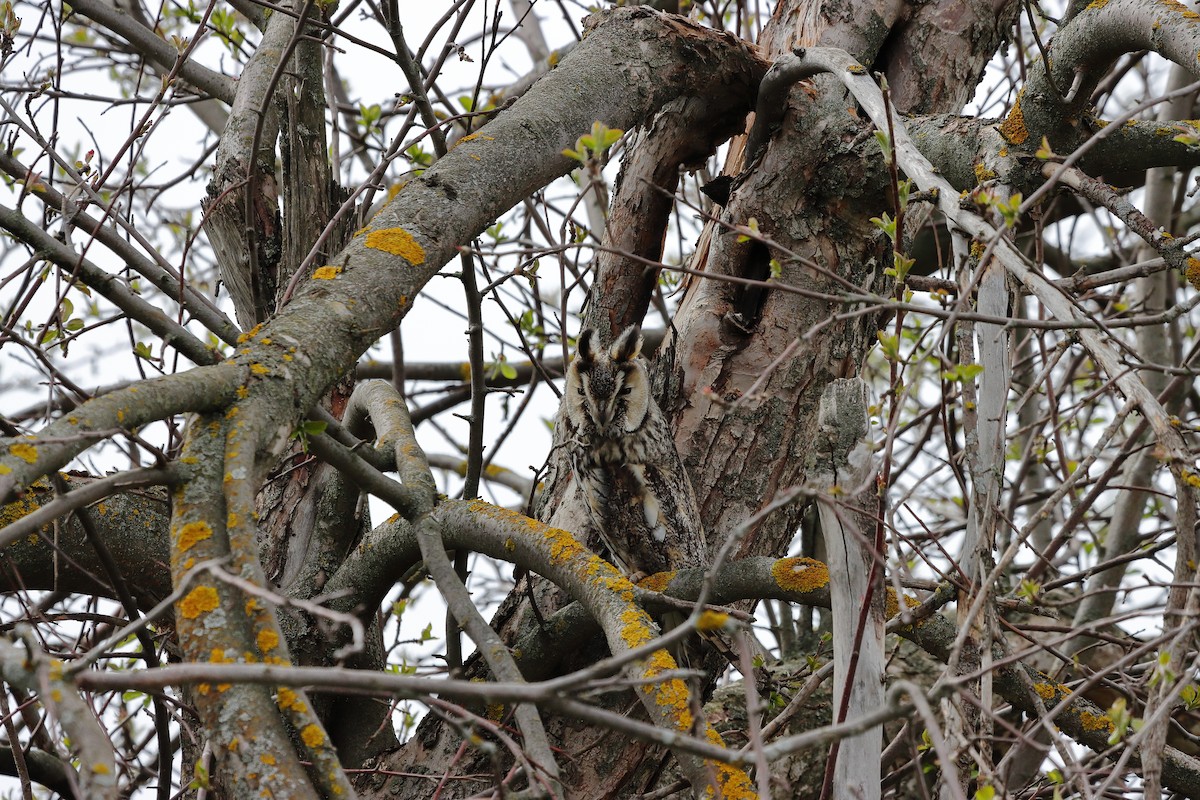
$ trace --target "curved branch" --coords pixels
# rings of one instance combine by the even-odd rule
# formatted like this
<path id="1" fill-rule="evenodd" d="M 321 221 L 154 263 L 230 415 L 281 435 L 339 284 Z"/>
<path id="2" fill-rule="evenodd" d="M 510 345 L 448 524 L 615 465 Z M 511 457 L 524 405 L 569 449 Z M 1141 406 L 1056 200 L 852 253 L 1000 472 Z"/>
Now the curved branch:
<path id="1" fill-rule="evenodd" d="M 1200 20 L 1181 3 L 1146 3 L 1139 0 L 1108 0 L 1102 3 L 1092 3 L 1059 30 L 1050 45 L 1047 60 L 1036 60 L 1029 71 L 1027 82 L 1000 131 L 1015 145 L 1039 141 L 1046 135 L 1052 144 L 1088 137 L 1087 127 L 1074 124 L 1091 101 L 1092 92 L 1111 64 L 1124 54 L 1141 50 L 1151 50 L 1178 64 L 1196 77 L 1200 77 Z M 1056 87 L 1072 87 L 1064 97 Z"/>
<path id="2" fill-rule="evenodd" d="M 179 51 L 165 40 L 121 10 L 100 0 L 80 0 L 71 4 L 71 9 L 93 20 L 104 28 L 118 34 L 131 44 L 137 51 L 153 61 L 161 70 L 168 71 L 176 67 Z M 178 72 L 186 81 L 207 94 L 228 104 L 233 102 L 237 82 L 192 60 L 187 60 L 178 65 Z"/>
<path id="3" fill-rule="evenodd" d="M 99 800 L 117 800 L 119 793 L 114 749 L 108 734 L 101 726 L 92 708 L 79 694 L 69 680 L 65 680 L 61 664 L 43 654 L 40 646 L 30 639 L 19 646 L 0 639 L 0 679 L 39 694 L 42 703 L 51 709 L 58 722 L 70 738 L 72 747 L 83 767 L 76 773 L 83 796 Z"/>
<path id="4" fill-rule="evenodd" d="M 28 769 L 28 776 L 32 781 L 41 785 L 69 800 L 84 800 L 76 792 L 74 787 L 79 784 L 79 776 L 66 763 L 52 754 L 35 748 L 21 754 Z M 0 752 L 0 774 L 16 776 L 18 773 L 12 747 L 1 747 Z"/>
<path id="5" fill-rule="evenodd" d="M 6 451 L 0 455 L 0 500 L 8 499 L 12 492 L 29 485 L 40 476 L 64 466 L 75 456 L 91 447 L 98 440 L 107 438 L 125 429 L 131 429 L 183 412 L 208 410 L 224 406 L 232 401 L 249 373 L 246 368 L 231 360 L 211 366 L 149 380 L 117 390 L 82 404 L 72 412 L 42 429 L 37 436 L 0 440 Z"/>
<path id="6" fill-rule="evenodd" d="M 31 195 L 65 216 L 69 216 L 73 226 L 90 235 L 122 259 L 125 265 L 146 279 L 166 295 L 182 305 L 190 315 L 223 341 L 233 346 L 239 333 L 238 329 L 210 299 L 185 281 L 181 291 L 180 278 L 174 269 L 137 229 L 127 223 L 119 214 L 111 217 L 117 225 L 123 225 L 126 232 L 138 241 L 156 261 L 144 256 L 112 228 L 98 221 L 83 210 L 72 211 L 69 201 L 57 189 L 43 182 L 42 186 Z M 0 169 L 15 179 L 24 181 L 30 170 L 14 157 L 0 151 Z M 59 162 L 60 168 L 71 169 L 70 163 Z M 77 173 L 71 180 L 84 180 Z"/>
<path id="7" fill-rule="evenodd" d="M 680 95 L 704 95 L 712 120 L 742 114 L 765 65 L 733 36 L 704 29 L 683 19 L 634 7 L 593 17 L 593 30 L 575 51 L 526 95 L 404 187 L 327 267 L 319 269 L 321 280 L 311 280 L 263 331 L 266 337 L 296 343 L 310 364 L 307 384 L 298 388 L 300 408 L 309 409 L 327 386 L 352 367 L 359 355 L 384 332 L 397 326 L 426 282 L 469 241 L 521 198 L 570 171 L 574 162 L 561 154 L 599 118 L 611 127 L 631 128 Z M 319 347 L 309 344 L 314 328 L 323 331 Z M 647 87 L 646 92 L 628 92 L 631 81 Z M 581 93 L 589 98 L 587 105 L 576 102 Z"/>
<path id="8" fill-rule="evenodd" d="M 549 564 L 543 551 L 558 533 L 541 523 L 476 502 L 444 501 L 433 515 L 443 523 L 444 546 L 470 549 L 557 577 L 570 563 Z M 711 576 L 709 602 L 721 605 L 748 598 L 780 600 L 813 607 L 829 608 L 828 571 L 823 563 L 807 559 L 758 557 L 730 563 Z M 1110 752 L 1111 725 L 1104 710 L 1034 668 L 998 653 L 995 657 L 997 693 L 1031 715 L 1042 714 L 1026 688 L 1033 685 L 1045 709 L 1061 708 L 1054 723 L 1076 740 L 1101 753 Z M 421 559 L 415 532 L 407 521 L 399 517 L 373 530 L 325 587 L 331 597 L 349 589 L 356 599 L 347 606 L 345 597 L 329 602 L 332 608 L 345 610 L 359 603 L 380 602 L 401 571 Z M 577 686 L 578 676 L 520 685 L 467 683 L 463 690 L 440 679 L 427 687 L 421 679 L 359 671 L 311 668 L 296 671 L 297 684 L 345 689 L 354 686 L 410 698 L 437 691 L 446 696 L 490 702 L 541 702 L 550 686 Z M 550 676 L 562 652 L 577 650 L 602 631 L 584 603 L 571 603 L 514 644 L 523 677 L 535 682 Z M 245 680 L 272 685 L 290 685 L 288 669 L 257 665 L 194 664 L 132 673 L 80 672 L 75 684 L 90 689 L 156 688 L 179 683 Z M 890 629 L 945 662 L 950 656 L 958 631 L 933 605 L 917 607 L 906 597 L 907 618 L 898 616 L 901 605 L 889 586 L 886 603 Z M 651 577 L 643 583 L 676 600 L 695 601 L 709 576 L 699 568 Z M 1164 781 L 1178 791 L 1200 794 L 1200 762 L 1169 746 L 1164 752 Z M 679 604 L 663 602 L 657 593 L 633 587 L 634 601 L 652 611 L 677 610 Z M 476 510 L 483 509 L 488 515 L 473 522 Z M 260 667 L 270 674 L 257 676 Z M 230 673 L 208 673 L 212 668 Z"/>
<path id="9" fill-rule="evenodd" d="M 184 586 L 197 562 L 233 560 L 235 576 L 265 587 L 253 538 L 253 449 L 248 441 L 236 445 L 237 430 L 224 415 L 211 414 L 194 420 L 185 437 L 182 457 L 195 463 L 195 474 L 174 494 L 171 525 L 171 568 L 173 585 Z M 303 721 L 296 730 L 309 751 L 318 753 L 329 741 L 322 728 L 304 718 L 312 713 L 303 693 L 289 690 L 275 696 L 261 686 L 235 683 L 202 689 L 194 695 L 196 708 L 211 737 L 220 768 L 234 797 L 256 797 L 265 787 L 291 797 L 315 800 L 318 795 L 292 744 L 283 722 L 283 713 Z M 175 603 L 176 631 L 185 661 L 234 662 L 248 658 L 288 663 L 287 650 L 272 610 L 265 603 L 215 579 L 196 581 L 192 589 Z M 318 780 L 346 783 L 339 768 L 333 774 L 320 774 Z M 248 451 L 244 459 L 235 455 L 238 446 Z M 226 487 L 233 489 L 232 503 L 226 496 Z M 322 773 L 328 764 L 318 763 Z"/>
<path id="10" fill-rule="evenodd" d="M 440 525 L 427 519 L 416 525 L 416 536 L 425 565 L 446 602 L 448 610 L 476 644 L 485 661 L 498 680 L 521 684 L 523 679 L 514 659 L 497 634 L 478 611 L 465 585 L 445 552 Z M 557 764 L 536 705 L 523 703 L 516 706 L 514 713 L 530 755 L 535 765 L 546 772 L 552 796 L 562 792 Z M 538 779 L 538 775 L 529 775 L 528 780 L 531 785 Z"/>
<path id="11" fill-rule="evenodd" d="M 119 277 L 109 273 L 62 242 L 46 233 L 42 228 L 15 210 L 0 206 L 0 226 L 35 248 L 48 260 L 54 263 L 67 275 L 76 276 L 81 282 L 94 290 L 133 320 L 144 325 L 166 345 L 173 347 L 197 365 L 210 365 L 220 361 L 220 355 L 156 307 L 129 289 Z"/>

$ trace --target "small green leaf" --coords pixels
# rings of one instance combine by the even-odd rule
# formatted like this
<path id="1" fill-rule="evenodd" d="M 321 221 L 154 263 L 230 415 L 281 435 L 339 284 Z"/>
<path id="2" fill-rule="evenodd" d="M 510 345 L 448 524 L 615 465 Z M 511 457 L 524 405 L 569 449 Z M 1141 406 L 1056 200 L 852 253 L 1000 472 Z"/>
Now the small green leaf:
<path id="1" fill-rule="evenodd" d="M 891 163 L 892 155 L 892 148 L 889 136 L 885 131 L 875 130 L 874 134 L 883 154 L 886 163 Z"/>
<path id="2" fill-rule="evenodd" d="M 300 424 L 300 430 L 307 436 L 314 436 L 323 434 L 327 428 L 328 424 L 324 421 L 306 420 Z"/>
<path id="3" fill-rule="evenodd" d="M 894 219 L 889 214 L 885 213 L 878 217 L 873 217 L 869 220 L 886 234 L 891 241 L 895 242 L 896 230 L 896 224 Z"/>
<path id="4" fill-rule="evenodd" d="M 1113 730 L 1108 739 L 1109 745 L 1115 745 L 1123 739 L 1132 722 L 1132 716 L 1127 707 L 1126 700 L 1120 696 L 1107 711 L 1107 716 L 1112 725 Z"/>
<path id="5" fill-rule="evenodd" d="M 877 331 L 877 339 L 883 352 L 885 358 L 890 361 L 898 360 L 899 356 L 899 340 L 897 336 L 881 331 Z"/>

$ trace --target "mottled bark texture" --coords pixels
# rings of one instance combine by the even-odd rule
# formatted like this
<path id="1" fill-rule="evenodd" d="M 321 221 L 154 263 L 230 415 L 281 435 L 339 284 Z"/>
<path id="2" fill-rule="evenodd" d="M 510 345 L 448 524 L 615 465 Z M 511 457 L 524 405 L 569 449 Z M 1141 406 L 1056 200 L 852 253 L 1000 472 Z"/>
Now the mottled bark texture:
<path id="1" fill-rule="evenodd" d="M 704 232 L 689 266 L 712 278 L 690 277 L 667 344 L 659 352 L 665 412 L 673 418 L 676 442 L 695 486 L 712 550 L 780 491 L 803 482 L 821 391 L 831 379 L 856 376 L 878 329 L 876 316 L 839 316 L 852 308 L 837 300 L 846 287 L 878 288 L 889 245 L 869 219 L 889 210 L 886 174 L 868 121 L 857 116 L 840 83 L 827 76 L 794 88 L 784 123 L 755 164 L 741 164 L 741 138 L 735 140 L 726 172 L 738 176 L 729 202 Z M 1009 27 L 1016 5 L 849 3 L 781 3 L 761 39 L 764 57 L 772 58 L 804 43 L 843 46 L 872 71 L 884 71 L 891 82 L 914 87 L 899 109 L 911 113 L 957 111 L 974 90 L 974 83 Z M 565 746 L 566 785 L 580 787 L 578 796 L 623 796 L 653 789 L 669 759 L 665 751 L 614 733 L 602 734 L 576 720 L 551 718 L 547 727 Z M 609 239 L 651 262 L 659 257 L 666 215 L 654 211 L 654 186 L 671 187 L 670 171 L 635 149 L 626 158 L 613 212 L 659 227 L 636 234 L 611 224 Z M 652 274 L 638 258 L 602 257 L 589 323 L 611 331 L 644 314 Z M 491 769 L 481 752 L 459 752 L 460 737 L 432 718 L 393 763 L 426 764 L 437 775 L 451 762 L 454 775 Z M 735 557 L 782 553 L 790 541 L 801 511 L 797 508 L 775 512 L 749 531 Z M 922 46 L 954 53 L 933 67 L 918 65 L 891 45 L 918 35 L 905 27 L 920 16 Z M 511 640 L 535 622 L 519 588 L 497 615 Z M 637 138 L 635 146 L 653 154 L 675 139 L 666 113 Z M 779 281 L 799 289 L 796 293 L 747 286 L 721 278 L 762 280 L 769 277 L 772 258 L 782 265 Z M 752 219 L 781 249 L 742 239 L 734 228 Z M 429 780 L 396 778 L 398 796 L 421 797 Z M 568 486 L 563 479 L 551 484 L 543 518 L 551 517 Z M 550 589 L 537 595 L 541 613 L 547 613 L 567 599 Z M 955 22 L 943 31 L 924 23 L 936 8 Z M 746 394 L 765 374 L 769 375 L 752 397 Z M 604 652 L 580 653 L 579 664 Z M 612 707 L 638 709 L 628 700 Z M 553 472 L 561 479 L 569 472 L 560 466 Z"/>
<path id="2" fill-rule="evenodd" d="M 94 441 L 80 433 L 138 426 L 182 412 L 193 411 L 183 461 L 194 467 L 176 493 L 169 539 L 163 497 L 153 492 L 111 500 L 123 523 L 105 534 L 144 605 L 168 596 L 167 563 L 179 590 L 195 560 L 217 559 L 236 577 L 304 598 L 332 583 L 346 608 L 369 608 L 416 556 L 402 524 L 367 531 L 343 477 L 289 446 L 297 423 L 321 401 L 337 416 L 345 394 L 333 389 L 370 345 L 400 323 L 427 282 L 498 216 L 575 166 L 562 152 L 598 119 L 613 128 L 634 129 L 599 261 L 589 320 L 608 334 L 644 317 L 679 173 L 745 124 L 767 65 L 796 46 L 844 47 L 869 70 L 886 74 L 898 113 L 953 114 L 966 100 L 1018 11 L 1015 2 L 831 0 L 827 2 L 780 2 L 756 49 L 735 37 L 645 9 L 621 9 L 594 18 L 582 43 L 528 93 L 407 185 L 346 245 L 335 228 L 318 244 L 337 203 L 326 165 L 316 44 L 299 37 L 295 18 L 273 12 L 258 53 L 237 82 L 211 91 L 233 102 L 209 203 L 208 234 L 245 326 L 267 318 L 226 362 L 111 393 L 42 429 L 38 444 L 8 443 L 0 485 L 2 495 L 67 462 Z M 782 121 L 747 160 L 743 138 L 733 140 L 725 172 L 731 189 L 698 240 L 683 296 L 657 361 L 663 406 L 696 491 L 712 550 L 782 491 L 808 482 L 820 394 L 833 380 L 857 377 L 881 320 L 846 299 L 847 292 L 882 289 L 891 246 L 870 219 L 890 210 L 889 177 L 869 123 L 835 76 L 821 75 L 791 89 Z M 383 708 L 348 700 L 316 721 L 300 753 L 293 732 L 303 727 L 266 688 L 238 685 L 225 690 L 197 689 L 193 699 L 217 748 L 215 767 L 234 796 L 253 796 L 273 779 L 272 789 L 298 797 L 317 796 L 301 758 L 329 758 L 331 743 L 347 767 L 380 767 L 360 778 L 359 796 L 424 798 L 440 783 L 442 798 L 471 795 L 509 768 L 508 755 L 431 716 L 413 741 L 393 753 Z M 328 656 L 312 630 L 221 583 L 178 604 L 182 657 L 195 662 L 248 657 L 327 663 Z M 573 797 L 624 797 L 665 785 L 672 770 L 666 749 L 549 712 L 543 717 Z M 3 584 L 110 594 L 86 568 L 87 545 L 69 523 L 54 541 L 25 539 L 5 551 L 13 568 Z M 997 691 L 1032 715 L 1065 697 L 1065 689 L 1011 663 L 996 672 Z M 767 516 L 746 530 L 733 556 L 780 555 L 792 538 L 802 511 L 794 505 Z M 995 135 L 961 121 L 934 158 L 964 188 L 974 183 L 973 152 L 990 148 Z M 544 635 L 541 652 L 555 654 L 553 625 L 541 631 L 521 586 L 503 605 L 497 622 L 510 645 Z M 1025 96 L 1023 126 L 1009 125 L 1009 139 L 1033 127 L 1076 143 L 1085 130 Z M 556 653 L 563 661 L 536 665 L 538 678 L 588 663 L 607 652 L 599 635 Z M 1087 745 L 1103 749 L 1104 732 L 1085 726 L 1104 712 L 1078 703 L 1057 722 Z M 944 659 L 952 652 L 954 630 L 936 615 L 907 634 Z M 1195 765 L 1167 750 L 1163 774 L 1189 792 Z M 283 307 L 285 286 L 316 247 L 318 270 Z M 539 611 L 550 620 L 567 595 L 543 585 L 535 589 Z M 563 507 L 566 469 L 547 488 L 546 518 Z M 1110 27 L 1098 30 L 1117 49 L 1149 43 Z M 614 696 L 610 707 L 646 718 L 632 694 Z M 1133 125 L 1108 140 L 1134 142 L 1148 133 Z M 279 130 L 286 130 L 281 178 L 274 176 Z M 342 776 L 319 767 L 327 792 Z M 136 539 L 141 513 L 156 535 Z M 1167 142 L 1159 152 L 1182 157 L 1183 146 Z M 946 133 L 943 116 L 928 138 Z M 36 487 L 17 502 L 38 502 Z M 783 796 L 809 796 L 781 784 Z M 287 213 L 277 215 L 276 190 Z"/>

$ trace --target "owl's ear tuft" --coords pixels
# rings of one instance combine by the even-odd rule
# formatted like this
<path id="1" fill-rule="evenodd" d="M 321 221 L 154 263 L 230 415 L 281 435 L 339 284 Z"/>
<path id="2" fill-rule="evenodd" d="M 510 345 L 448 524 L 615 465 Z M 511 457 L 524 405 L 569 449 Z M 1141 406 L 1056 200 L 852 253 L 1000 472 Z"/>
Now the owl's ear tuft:
<path id="1" fill-rule="evenodd" d="M 577 342 L 577 358 L 581 365 L 590 365 L 595 361 L 596 355 L 595 341 L 596 337 L 595 330 L 591 328 L 587 328 L 580 332 Z"/>
<path id="2" fill-rule="evenodd" d="M 612 360 L 616 362 L 630 362 L 640 354 L 643 343 L 643 339 L 638 326 L 632 325 L 625 329 L 612 345 L 609 352 Z"/>

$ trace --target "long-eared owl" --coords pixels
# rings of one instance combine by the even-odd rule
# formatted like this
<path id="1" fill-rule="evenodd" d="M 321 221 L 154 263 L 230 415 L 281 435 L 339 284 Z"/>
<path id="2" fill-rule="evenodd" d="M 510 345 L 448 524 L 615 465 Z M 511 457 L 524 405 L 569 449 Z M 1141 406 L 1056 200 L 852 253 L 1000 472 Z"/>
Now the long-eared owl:
<path id="1" fill-rule="evenodd" d="M 636 325 L 624 330 L 607 350 L 599 345 L 596 331 L 586 328 L 579 336 L 576 356 L 567 370 L 565 409 L 572 468 L 587 507 L 592 530 L 586 532 L 588 545 L 633 577 L 669 570 L 700 566 L 706 559 L 704 536 L 695 497 L 664 416 L 653 398 L 645 360 L 641 356 L 642 338 Z"/>

